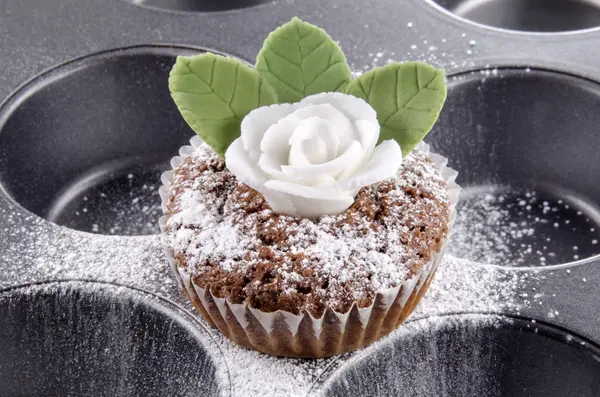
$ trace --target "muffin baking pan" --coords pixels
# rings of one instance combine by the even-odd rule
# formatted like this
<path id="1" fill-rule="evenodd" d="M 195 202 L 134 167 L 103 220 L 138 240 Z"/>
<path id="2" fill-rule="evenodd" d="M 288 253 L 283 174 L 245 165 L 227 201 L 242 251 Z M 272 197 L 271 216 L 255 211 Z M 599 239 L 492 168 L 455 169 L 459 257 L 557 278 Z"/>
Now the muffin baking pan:
<path id="1" fill-rule="evenodd" d="M 72 61 L 39 76 L 24 86 L 5 104 L 0 139 L 2 184 L 10 196 L 24 208 L 51 221 L 77 230 L 120 235 L 156 233 L 156 218 L 161 214 L 155 199 L 160 172 L 166 168 L 172 155 L 189 137 L 188 127 L 180 117 L 165 85 L 165 80 L 177 54 L 191 54 L 191 49 L 140 46 L 101 53 Z M 73 116 L 65 118 L 65 110 Z M 114 99 L 105 100 L 108 95 Z"/>
<path id="2" fill-rule="evenodd" d="M 0 77 L 0 256 L 0 395 L 224 396 L 253 395 L 345 396 L 364 395 L 451 396 L 600 396 L 600 302 L 600 189 L 596 180 L 600 167 L 600 3 L 593 0 L 523 1 L 377 0 L 366 5 L 364 1 L 304 1 L 80 0 L 11 0 L 0 3 L 0 61 L 4 69 Z M 451 255 L 469 262 L 469 266 L 438 275 L 448 290 L 466 294 L 454 306 L 434 287 L 413 320 L 382 341 L 358 352 L 324 360 L 275 359 L 233 346 L 194 313 L 170 278 L 156 235 L 159 212 L 158 176 L 193 134 L 180 117 L 168 94 L 167 76 L 175 57 L 207 50 L 232 55 L 252 64 L 266 34 L 295 15 L 324 27 L 341 45 L 356 72 L 393 60 L 422 59 L 448 70 L 449 100 L 427 141 L 459 171 L 459 183 L 465 187 L 459 217 L 449 249 Z M 488 291 L 491 296 L 519 304 L 489 311 L 458 305 L 485 277 L 466 277 L 481 271 L 515 283 L 514 292 Z M 457 290 L 450 276 L 471 281 Z"/>
<path id="3" fill-rule="evenodd" d="M 2 383 L 1 396 L 23 395 L 32 396 L 130 395 L 149 396 L 210 396 L 219 394 L 219 388 L 226 388 L 227 384 L 217 385 L 215 381 L 216 365 L 223 358 L 211 356 L 204 345 L 214 343 L 202 325 L 184 315 L 178 316 L 160 299 L 140 292 L 104 284 L 72 282 L 31 285 L 13 288 L 0 293 L 0 321 L 2 330 L 0 348 L 0 376 Z"/>
<path id="4" fill-rule="evenodd" d="M 449 98 L 430 139 L 434 149 L 449 158 L 466 188 L 462 193 L 462 219 L 471 215 L 465 208 L 471 208 L 487 201 L 489 206 L 497 205 L 496 211 L 506 211 L 501 224 L 490 224 L 485 227 L 507 228 L 511 224 L 520 225 L 513 230 L 521 235 L 505 236 L 503 240 L 513 242 L 506 257 L 514 265 L 557 264 L 588 258 L 600 253 L 600 190 L 596 184 L 600 161 L 597 151 L 600 146 L 600 137 L 595 126 L 600 125 L 600 85 L 577 77 L 536 69 L 496 69 L 488 74 L 470 73 L 456 75 L 449 84 Z M 473 250 L 471 260 L 480 261 L 483 255 L 499 248 L 483 246 L 481 250 Z M 456 239 L 481 238 L 476 234 L 455 235 Z M 489 217 L 495 216 L 491 209 Z"/>
<path id="5" fill-rule="evenodd" d="M 363 351 L 330 376 L 331 368 L 322 375 L 327 380 L 323 387 L 323 395 L 328 396 L 396 396 L 411 391 L 408 395 L 417 397 L 434 396 L 490 396 L 532 397 L 553 395 L 596 396 L 600 388 L 600 350 L 573 336 L 547 325 L 516 318 L 495 319 L 491 317 L 471 317 L 467 315 L 436 319 L 435 324 L 423 329 L 418 320 L 378 345 Z M 436 379 L 430 383 L 423 379 Z"/>
<path id="6" fill-rule="evenodd" d="M 188 0 L 129 0 L 134 4 L 158 9 L 185 12 L 199 12 L 220 11 L 224 11 L 241 8 L 254 6 L 268 2 L 264 0 L 212 0 L 208 1 Z"/>
<path id="7" fill-rule="evenodd" d="M 515 30 L 535 32 L 557 32 L 578 30 L 597 27 L 600 23 L 600 2 L 592 0 L 465 0 L 435 0 L 440 6 L 461 17 L 486 25 Z"/>

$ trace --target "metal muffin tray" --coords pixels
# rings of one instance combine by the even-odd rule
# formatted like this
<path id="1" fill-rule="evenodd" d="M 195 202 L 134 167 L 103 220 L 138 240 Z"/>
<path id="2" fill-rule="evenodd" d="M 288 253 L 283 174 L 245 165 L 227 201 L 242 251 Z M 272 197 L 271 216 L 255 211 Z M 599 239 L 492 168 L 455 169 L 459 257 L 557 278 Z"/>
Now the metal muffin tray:
<path id="1" fill-rule="evenodd" d="M 600 396 L 600 185 L 600 3 L 593 0 L 550 1 L 390 0 L 363 1 L 267 0 L 9 0 L 0 2 L 0 97 L 4 98 L 0 112 L 0 396 L 161 396 L 277 396 Z M 268 32 L 295 15 L 325 28 L 342 46 L 354 71 L 396 60 L 424 60 L 447 69 L 449 98 L 437 124 L 426 140 L 458 170 L 465 208 L 492 199 L 510 225 L 540 219 L 535 234 L 524 233 L 521 246 L 508 245 L 503 263 L 489 264 L 484 251 L 498 248 L 480 243 L 465 226 L 453 237 L 482 247 L 469 265 L 439 276 L 472 279 L 454 292 L 458 305 L 435 305 L 442 292 L 421 303 L 424 309 L 396 332 L 362 351 L 322 360 L 272 358 L 232 345 L 195 313 L 178 288 L 162 253 L 158 235 L 160 173 L 169 167 L 169 160 L 192 135 L 168 95 L 167 76 L 176 56 L 210 50 L 252 62 Z M 459 303 L 487 273 L 515 284 L 508 292 L 487 291 L 497 299 L 517 302 L 494 310 Z M 449 250 L 455 257 L 462 254 L 450 242 Z"/>

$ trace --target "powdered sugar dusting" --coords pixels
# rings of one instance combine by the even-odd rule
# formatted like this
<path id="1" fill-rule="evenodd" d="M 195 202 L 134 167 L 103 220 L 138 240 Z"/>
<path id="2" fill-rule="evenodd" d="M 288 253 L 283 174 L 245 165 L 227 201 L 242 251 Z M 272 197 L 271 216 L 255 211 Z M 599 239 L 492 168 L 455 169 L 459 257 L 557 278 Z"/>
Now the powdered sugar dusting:
<path id="1" fill-rule="evenodd" d="M 459 204 L 455 232 L 449 245 L 449 253 L 472 261 L 496 265 L 523 266 L 537 265 L 542 266 L 565 263 L 599 254 L 600 248 L 594 241 L 600 236 L 600 232 L 595 230 L 599 217 L 595 206 L 559 196 L 550 191 L 528 188 L 516 188 L 508 186 L 489 186 L 481 188 L 469 189 Z"/>
<path id="2" fill-rule="evenodd" d="M 221 336 L 221 349 L 229 363 L 230 381 L 232 385 L 233 397 L 261 396 L 268 397 L 295 396 L 306 396 L 312 385 L 327 366 L 337 358 L 330 358 L 311 360 L 273 357 L 239 347 Z"/>
<path id="3" fill-rule="evenodd" d="M 368 53 L 360 62 L 355 62 L 350 65 L 355 78 L 375 68 L 394 62 L 402 62 L 406 60 L 427 62 L 433 66 L 446 69 L 449 73 L 453 70 L 468 70 L 477 67 L 476 57 L 479 53 L 478 45 L 476 41 L 471 39 L 466 35 L 459 40 L 451 40 L 428 37 L 429 26 L 420 26 L 412 22 L 408 22 L 407 27 L 411 32 L 412 41 L 407 44 L 405 51 L 401 57 L 397 57 L 396 52 L 383 48 L 373 52 Z"/>
<path id="4" fill-rule="evenodd" d="M 3 221 L 10 226 L 5 229 L 11 231 L 13 241 L 20 243 L 10 245 L 0 252 L 0 263 L 8 264 L 0 274 L 0 286 L 29 283 L 44 280 L 85 279 L 121 284 L 165 293 L 176 289 L 176 283 L 172 277 L 161 248 L 159 236 L 102 236 L 79 232 L 53 225 L 35 216 L 27 215 L 5 208 L 2 212 Z"/>
<path id="5" fill-rule="evenodd" d="M 515 272 L 496 267 L 483 265 L 446 254 L 438 270 L 436 276 L 424 298 L 413 314 L 413 318 L 425 317 L 440 314 L 474 312 L 499 313 L 509 311 L 517 311 L 528 302 L 516 293 L 520 286 L 535 282 L 537 275 L 533 272 Z"/>
<path id="6" fill-rule="evenodd" d="M 236 303 L 248 302 L 262 305 L 253 307 L 266 311 L 281 309 L 296 311 L 306 309 L 318 316 L 327 305 L 344 312 L 357 300 L 361 308 L 370 305 L 377 292 L 398 286 L 431 259 L 432 253 L 438 250 L 447 230 L 449 202 L 446 184 L 435 164 L 422 152 L 414 151 L 405 158 L 403 166 L 395 178 L 362 189 L 352 207 L 342 214 L 310 219 L 274 214 L 261 195 L 244 185 L 236 183 L 234 176 L 225 169 L 223 161 L 207 149 L 207 145 L 201 145 L 175 168 L 167 207 L 169 216 L 166 225 L 165 243 L 174 250 L 175 258 L 203 287 L 210 284 L 213 290 L 229 290 L 224 294 Z M 269 288 L 269 294 L 278 298 L 265 304 L 265 288 Z M 260 302 L 252 300 L 254 295 L 261 295 Z M 232 294 L 232 288 L 239 292 Z"/>
<path id="7" fill-rule="evenodd" d="M 2 286 L 65 278 L 88 279 L 118 283 L 155 292 L 193 311 L 181 293 L 163 255 L 158 236 L 130 237 L 118 236 L 114 237 L 93 235 L 73 231 L 53 225 L 37 217 L 25 214 L 17 210 L 4 208 L 0 213 L 3 230 L 10 230 L 16 240 L 23 243 L 8 247 L 0 253 L 0 261 L 8 265 L 0 273 Z M 446 255 L 426 295 L 409 321 L 421 318 L 420 324 L 425 328 L 436 321 L 431 316 L 460 312 L 518 312 L 520 308 L 532 304 L 538 305 L 533 293 L 529 296 L 523 292 L 524 285 L 536 287 L 536 275 L 530 272 L 504 270 L 497 267 L 485 266 Z M 212 333 L 218 345 L 210 348 L 210 354 L 223 355 L 228 368 L 220 367 L 217 371 L 217 381 L 224 385 L 231 381 L 233 396 L 262 395 L 266 397 L 293 396 L 305 396 L 324 369 L 334 361 L 350 359 L 353 354 L 338 358 L 314 360 L 286 359 L 271 357 L 241 348 L 213 329 Z M 119 293 L 127 293 L 127 288 Z M 402 332 L 402 327 L 394 333 Z"/>
<path id="8" fill-rule="evenodd" d="M 424 298 L 408 321 L 407 329 L 412 333 L 417 327 L 422 333 L 439 324 L 444 315 L 458 313 L 473 313 L 465 318 L 488 326 L 502 323 L 506 319 L 479 313 L 499 313 L 508 312 L 519 313 L 520 309 L 530 303 L 529 298 L 521 296 L 518 292 L 522 285 L 536 285 L 537 275 L 532 272 L 516 272 L 492 266 L 485 266 L 447 255 L 438 269 L 436 276 Z M 326 369 L 333 364 L 338 367 L 354 356 L 362 354 L 362 350 L 339 357 L 315 360 L 307 360 L 275 358 L 237 347 L 224 337 L 220 337 L 224 354 L 235 364 L 229 367 L 235 396 L 262 395 L 267 397 L 286 396 L 305 396 L 323 371 L 331 372 Z M 383 339 L 374 347 L 366 347 L 368 351 L 406 333 L 405 327 L 401 327 Z"/>
<path id="9" fill-rule="evenodd" d="M 155 292 L 185 307 L 192 313 L 192 307 L 184 300 L 164 257 L 158 236 L 129 237 L 121 236 L 101 236 L 77 232 L 53 225 L 37 217 L 26 214 L 15 208 L 0 208 L 0 226 L 18 244 L 6 244 L 0 252 L 0 262 L 5 264 L 0 276 L 0 285 L 5 286 L 56 279 L 90 279 L 122 284 Z M 530 304 L 541 305 L 542 295 L 535 291 L 537 275 L 532 272 L 517 271 L 484 265 L 446 255 L 426 295 L 409 321 L 420 319 L 419 326 L 425 329 L 437 321 L 433 316 L 459 312 L 517 312 Z M 327 366 L 340 359 L 342 363 L 356 353 L 339 358 L 307 360 L 274 358 L 238 347 L 216 331 L 211 331 L 218 344 L 209 353 L 224 356 L 228 371 L 223 367 L 217 368 L 217 381 L 224 385 L 231 381 L 233 396 L 262 395 L 266 397 L 306 395 Z M 453 249 L 467 254 L 473 245 L 461 245 L 455 242 Z M 192 195 L 183 199 L 198 200 Z M 468 233 L 466 229 L 455 233 Z M 402 328 L 392 334 L 404 332 Z M 118 293 L 127 293 L 127 288 Z M 556 316 L 556 311 L 548 308 Z M 529 294 L 524 292 L 525 285 Z"/>

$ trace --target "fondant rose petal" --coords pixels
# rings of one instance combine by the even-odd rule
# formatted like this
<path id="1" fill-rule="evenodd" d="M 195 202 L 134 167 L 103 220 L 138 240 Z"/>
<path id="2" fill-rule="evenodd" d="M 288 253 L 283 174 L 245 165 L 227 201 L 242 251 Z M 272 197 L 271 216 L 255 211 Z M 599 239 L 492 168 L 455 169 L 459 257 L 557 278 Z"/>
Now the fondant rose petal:
<path id="1" fill-rule="evenodd" d="M 376 112 L 364 100 L 341 93 L 324 93 L 308 97 L 295 104 L 281 104 L 258 109 L 250 113 L 241 123 L 242 136 L 231 145 L 226 154 L 227 166 L 239 179 L 261 193 L 274 211 L 301 217 L 314 217 L 342 212 L 352 204 L 355 195 L 361 187 L 392 177 L 399 169 L 402 159 L 400 147 L 395 141 L 387 141 L 375 148 L 380 132 Z"/>
<path id="2" fill-rule="evenodd" d="M 283 172 L 282 173 L 281 166 L 268 155 L 264 152 L 260 157 L 258 161 L 258 166 L 265 174 L 270 175 L 273 179 L 290 180 L 294 180 L 294 176 Z"/>
<path id="3" fill-rule="evenodd" d="M 273 190 L 263 189 L 264 191 L 262 193 L 265 199 L 271 208 L 274 212 L 282 214 L 295 215 L 297 211 L 289 195 Z"/>
<path id="4" fill-rule="evenodd" d="M 225 154 L 226 165 L 230 172 L 234 174 L 239 181 L 260 192 L 267 179 L 266 175 L 262 172 L 255 162 L 251 160 L 247 152 L 245 151 L 243 142 L 241 138 L 238 138 L 229 146 Z"/>
<path id="5" fill-rule="evenodd" d="M 355 126 L 360 136 L 363 151 L 362 154 L 362 158 L 356 158 L 356 160 L 340 174 L 338 180 L 345 180 L 356 174 L 361 169 L 365 167 L 366 163 L 370 159 L 377 142 L 379 135 L 379 123 L 365 120 L 356 120 Z"/>
<path id="6" fill-rule="evenodd" d="M 317 175 L 325 175 L 337 178 L 341 172 L 356 160 L 356 158 L 360 156 L 362 152 L 362 147 L 358 141 L 352 141 L 350 145 L 344 153 L 340 156 L 331 161 L 320 164 L 314 164 L 307 166 L 283 166 L 281 167 L 284 172 L 295 175 L 302 178 L 306 178 Z"/>
<path id="7" fill-rule="evenodd" d="M 263 195 L 273 211 L 279 213 L 294 214 L 296 210 L 288 195 L 276 191 L 272 191 L 265 188 L 264 184 L 267 180 L 267 178 L 249 157 L 245 151 L 241 138 L 238 138 L 231 144 L 225 154 L 226 164 L 227 168 L 235 175 L 238 181 L 246 184 Z"/>
<path id="8" fill-rule="evenodd" d="M 352 140 L 357 140 L 358 138 L 355 133 L 351 120 L 346 115 L 327 103 L 312 105 L 300 102 L 300 107 L 292 113 L 300 119 L 307 119 L 313 117 L 317 117 L 323 120 L 329 121 L 335 128 L 336 135 L 338 136 L 339 146 L 339 151 L 344 152 Z"/>
<path id="9" fill-rule="evenodd" d="M 303 148 L 302 142 L 291 145 L 288 158 L 288 164 L 295 166 L 307 166 L 311 165 L 310 161 L 306 157 Z"/>
<path id="10" fill-rule="evenodd" d="M 301 120 L 292 113 L 271 126 L 267 130 L 262 138 L 260 145 L 261 152 L 268 154 L 272 159 L 280 164 L 287 164 L 289 152 L 289 141 L 296 127 L 300 124 Z"/>
<path id="11" fill-rule="evenodd" d="M 291 200 L 297 214 L 296 216 L 311 218 L 315 218 L 324 215 L 324 214 L 333 215 L 341 213 L 345 211 L 354 203 L 354 196 L 335 196 L 334 198 L 322 199 L 307 199 L 297 196 L 291 196 Z"/>
<path id="12" fill-rule="evenodd" d="M 363 146 L 363 148 L 367 157 L 365 160 L 369 159 L 376 146 L 379 139 L 380 131 L 380 126 L 378 122 L 374 122 L 365 120 L 357 120 L 355 124 L 360 133 Z"/>
<path id="13" fill-rule="evenodd" d="M 345 195 L 333 195 L 324 191 L 291 182 L 271 180 L 264 183 L 267 190 L 283 193 L 289 196 L 295 208 L 296 216 L 305 217 L 317 217 L 326 214 L 336 214 L 344 211 L 351 206 L 354 201 L 353 196 Z"/>
<path id="14" fill-rule="evenodd" d="M 295 130 L 289 141 L 292 150 L 299 151 L 303 141 L 318 137 L 323 141 L 324 147 L 326 153 L 327 161 L 334 159 L 338 154 L 339 142 L 339 138 L 336 131 L 336 127 L 331 121 L 322 119 L 318 117 L 309 117 L 301 122 Z M 294 166 L 294 162 L 290 160 L 289 164 Z M 307 158 L 311 156 L 303 156 Z M 292 154 L 290 151 L 290 157 Z"/>
<path id="15" fill-rule="evenodd" d="M 379 138 L 380 132 L 380 127 L 377 121 L 374 122 L 369 120 L 355 120 L 355 126 L 359 132 L 361 144 L 367 156 L 370 156 L 376 145 Z"/>
<path id="16" fill-rule="evenodd" d="M 401 148 L 395 140 L 388 140 L 383 142 L 375 148 L 369 161 L 359 173 L 348 179 L 337 183 L 340 189 L 346 191 L 356 191 L 362 187 L 376 183 L 395 176 L 401 166 L 402 160 L 402 155 Z"/>
<path id="17" fill-rule="evenodd" d="M 344 113 L 341 112 L 330 104 L 326 103 L 313 105 L 308 103 L 300 102 L 297 109 L 293 112 L 297 117 L 303 120 L 310 118 L 316 117 L 320 119 L 327 120 L 333 123 L 338 127 L 351 127 L 351 123 Z"/>
<path id="18" fill-rule="evenodd" d="M 315 105 L 320 104 L 329 104 L 344 114 L 348 120 L 367 120 L 378 124 L 376 111 L 364 100 L 353 96 L 337 92 L 328 92 L 313 95 L 305 98 L 300 102 L 300 106 L 307 104 L 311 104 Z M 354 135 L 348 135 L 353 139 L 358 139 L 358 137 Z M 380 134 L 378 130 L 376 134 Z M 378 140 L 379 136 L 375 139 Z"/>
<path id="19" fill-rule="evenodd" d="M 240 129 L 244 147 L 249 153 L 251 160 L 258 161 L 260 153 L 260 146 L 262 138 L 269 127 L 275 124 L 281 119 L 292 113 L 298 105 L 285 103 L 283 104 L 277 104 L 258 108 L 253 110 L 245 116 L 241 123 Z"/>
<path id="20" fill-rule="evenodd" d="M 300 105 L 309 104 L 313 105 L 324 104 L 328 104 L 345 114 L 346 117 L 351 120 L 362 120 L 377 121 L 377 116 L 376 112 L 365 100 L 353 96 L 337 92 L 326 92 L 309 96 L 300 101 Z"/>

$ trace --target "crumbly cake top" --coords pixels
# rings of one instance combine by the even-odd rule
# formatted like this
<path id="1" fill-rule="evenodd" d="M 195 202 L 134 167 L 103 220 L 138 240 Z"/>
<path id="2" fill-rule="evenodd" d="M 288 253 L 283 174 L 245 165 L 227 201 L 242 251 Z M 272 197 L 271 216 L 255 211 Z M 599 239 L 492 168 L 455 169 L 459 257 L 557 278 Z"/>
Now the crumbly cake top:
<path id="1" fill-rule="evenodd" d="M 362 189 L 351 207 L 342 214 L 311 219 L 304 219 L 273 213 L 260 193 L 237 181 L 209 146 L 201 145 L 174 170 L 168 200 L 168 217 L 164 238 L 173 251 L 178 266 L 189 272 L 196 284 L 203 288 L 210 287 L 215 296 L 228 298 L 234 303 L 247 303 L 252 307 L 268 312 L 283 310 L 297 314 L 305 310 L 319 317 L 328 305 L 339 313 L 349 310 L 355 301 L 361 308 L 371 304 L 377 292 L 397 286 L 426 264 L 434 253 L 439 251 L 448 230 L 449 204 L 447 186 L 438 169 L 427 155 L 415 150 L 406 157 L 396 177 Z"/>

